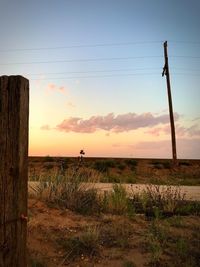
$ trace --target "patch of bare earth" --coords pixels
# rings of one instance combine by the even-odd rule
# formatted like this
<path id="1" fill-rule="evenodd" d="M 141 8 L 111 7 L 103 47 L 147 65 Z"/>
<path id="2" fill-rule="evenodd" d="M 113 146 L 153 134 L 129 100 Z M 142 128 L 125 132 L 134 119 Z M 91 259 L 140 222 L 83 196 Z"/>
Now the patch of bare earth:
<path id="1" fill-rule="evenodd" d="M 41 266 L 55 267 L 68 265 L 69 266 L 100 266 L 122 266 L 127 261 L 133 261 L 137 263 L 137 266 L 144 266 L 147 259 L 141 248 L 141 244 L 142 240 L 141 236 L 143 231 L 147 226 L 147 222 L 139 217 L 131 221 L 130 221 L 122 216 L 106 215 L 98 216 L 81 216 L 69 210 L 63 210 L 52 207 L 48 207 L 44 202 L 36 199 L 29 199 L 29 211 L 28 234 L 28 244 L 29 258 L 41 263 Z M 71 260 L 71 256 L 67 257 L 68 251 L 64 250 L 59 244 L 59 240 L 74 237 L 81 235 L 86 227 L 96 225 L 100 227 L 102 232 L 102 237 L 97 245 L 98 247 L 98 252 L 93 255 L 89 253 L 79 255 Z M 112 231 L 116 224 L 125 229 L 127 224 L 129 228 L 129 236 L 124 237 L 128 239 L 123 246 L 124 241 L 120 239 L 116 241 L 117 232 L 113 232 L 110 237 L 104 235 L 109 233 L 109 231 Z M 116 229 L 117 231 L 121 229 Z"/>

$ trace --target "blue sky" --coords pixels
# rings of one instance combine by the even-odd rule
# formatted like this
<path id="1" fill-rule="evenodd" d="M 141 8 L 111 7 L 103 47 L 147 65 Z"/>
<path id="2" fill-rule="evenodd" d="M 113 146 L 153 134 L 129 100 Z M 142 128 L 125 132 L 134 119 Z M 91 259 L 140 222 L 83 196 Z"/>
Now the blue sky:
<path id="1" fill-rule="evenodd" d="M 0 0 L 0 7 L 0 34 L 1 38 L 0 51 L 0 71 L 2 75 L 20 74 L 30 78 L 30 155 L 77 155 L 79 149 L 84 148 L 88 156 L 159 157 L 171 157 L 170 136 L 168 123 L 163 121 L 161 116 L 168 113 L 168 106 L 165 80 L 161 75 L 164 62 L 163 55 L 163 41 L 168 40 L 169 54 L 174 111 L 178 114 L 176 119 L 178 156 L 184 158 L 200 158 L 200 151 L 200 110 L 199 106 L 200 92 L 199 84 L 200 80 L 200 37 L 199 33 L 200 19 L 199 15 L 200 7 L 200 2 L 196 0 L 187 1 L 183 0 L 168 1 L 158 0 L 106 0 L 64 0 L 19 1 Z M 147 112 L 151 114 L 154 120 L 146 116 Z M 141 125 L 136 123 L 136 118 L 141 121 Z M 108 117 L 109 113 L 113 113 L 113 117 Z M 144 118 L 145 126 L 142 122 Z"/>

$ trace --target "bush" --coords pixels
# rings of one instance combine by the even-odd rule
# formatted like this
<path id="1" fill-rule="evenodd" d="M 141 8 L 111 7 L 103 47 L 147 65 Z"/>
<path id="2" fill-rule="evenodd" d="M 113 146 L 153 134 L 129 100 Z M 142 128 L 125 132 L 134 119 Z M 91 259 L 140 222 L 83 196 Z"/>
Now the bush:
<path id="1" fill-rule="evenodd" d="M 132 233 L 132 228 L 130 224 L 126 221 L 125 220 L 121 221 L 118 221 L 109 223 L 105 225 L 101 228 L 101 241 L 104 246 L 111 247 L 115 247 L 126 248 L 130 247 L 130 243 L 129 242 L 130 236 Z"/>
<path id="2" fill-rule="evenodd" d="M 87 215 L 95 213 L 99 213 L 101 208 L 100 203 L 99 197 L 96 190 L 91 186 L 89 187 L 81 181 L 81 177 L 77 174 L 70 176 L 63 176 L 59 175 L 49 177 L 49 182 L 41 182 L 37 189 L 36 189 L 38 194 L 45 199 L 50 203 L 53 203 L 61 207 L 64 207 L 80 213 Z"/>
<path id="3" fill-rule="evenodd" d="M 29 262 L 28 266 L 31 267 L 46 267 L 46 265 L 38 260 L 36 259 L 31 258 L 29 261 Z"/>
<path id="4" fill-rule="evenodd" d="M 93 165 L 93 167 L 94 169 L 100 171 L 98 172 L 108 173 L 110 167 L 111 168 L 115 167 L 115 163 L 114 160 L 97 160 L 99 161 L 95 161 Z"/>
<path id="5" fill-rule="evenodd" d="M 170 161 L 165 160 L 163 161 L 152 161 L 152 166 L 153 164 L 154 168 L 159 169 L 171 169 L 172 165 L 172 162 Z"/>
<path id="6" fill-rule="evenodd" d="M 128 176 L 130 177 L 126 177 L 125 181 L 126 183 L 135 184 L 136 182 L 136 178 L 132 176 Z"/>
<path id="7" fill-rule="evenodd" d="M 118 169 L 123 170 L 125 170 L 126 166 L 124 164 L 120 163 L 117 165 Z"/>
<path id="8" fill-rule="evenodd" d="M 90 226 L 83 230 L 83 232 L 81 235 L 73 237 L 65 238 L 58 239 L 57 242 L 67 253 L 68 256 L 70 253 L 70 259 L 75 259 L 73 258 L 79 257 L 83 255 L 93 256 L 98 254 L 99 252 L 99 228 L 96 226 Z M 66 257 L 64 261 L 68 260 Z"/>
<path id="9" fill-rule="evenodd" d="M 111 175 L 107 176 L 105 176 L 100 179 L 100 182 L 105 183 L 120 183 L 121 182 L 120 177 Z"/>
<path id="10" fill-rule="evenodd" d="M 126 159 L 125 162 L 128 166 L 132 166 L 135 167 L 139 164 L 138 163 L 136 160 L 132 159 Z"/>
<path id="11" fill-rule="evenodd" d="M 128 199 L 126 191 L 122 186 L 123 185 L 114 184 L 113 187 L 113 192 L 110 193 L 105 195 L 103 200 L 105 211 L 115 214 L 126 214 L 127 210 L 127 207 Z M 107 204 L 105 207 L 105 203 Z"/>
<path id="12" fill-rule="evenodd" d="M 150 262 L 155 266 L 160 266 L 159 263 L 161 259 L 161 257 L 163 253 L 164 248 L 165 248 L 168 237 L 168 232 L 166 226 L 161 225 L 159 222 L 160 221 L 154 221 L 152 222 L 148 229 L 146 238 L 147 244 L 148 249 L 151 254 L 150 257 Z"/>
<path id="13" fill-rule="evenodd" d="M 146 188 L 143 192 L 139 194 L 134 194 L 136 193 L 132 192 L 131 200 L 130 201 L 135 208 L 136 212 L 142 213 L 144 212 L 145 213 L 147 217 L 166 217 L 180 214 L 182 208 L 186 207 L 186 201 L 184 200 L 185 196 L 186 195 L 181 192 L 180 187 L 165 186 L 151 185 L 150 185 L 146 187 Z"/>
<path id="14" fill-rule="evenodd" d="M 53 162 L 54 161 L 53 157 L 52 157 L 48 155 L 46 157 L 45 155 L 44 161 L 47 162 Z"/>

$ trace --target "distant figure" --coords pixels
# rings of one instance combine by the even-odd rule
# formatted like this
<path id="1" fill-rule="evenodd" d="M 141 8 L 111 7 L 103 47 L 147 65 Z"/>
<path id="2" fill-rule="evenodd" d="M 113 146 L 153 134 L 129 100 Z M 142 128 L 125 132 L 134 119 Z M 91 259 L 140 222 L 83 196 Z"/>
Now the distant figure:
<path id="1" fill-rule="evenodd" d="M 84 149 L 80 150 L 79 163 L 81 165 L 83 161 L 83 157 L 85 154 L 84 150 L 82 150 Z"/>

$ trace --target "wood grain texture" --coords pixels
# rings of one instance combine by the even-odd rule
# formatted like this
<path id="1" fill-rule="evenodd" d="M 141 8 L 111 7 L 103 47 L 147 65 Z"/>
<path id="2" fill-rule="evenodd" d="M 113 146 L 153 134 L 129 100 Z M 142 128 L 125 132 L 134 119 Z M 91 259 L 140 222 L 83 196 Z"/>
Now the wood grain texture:
<path id="1" fill-rule="evenodd" d="M 26 247 L 27 225 L 26 220 L 21 219 L 21 215 L 27 216 L 27 198 L 28 164 L 28 128 L 29 106 L 29 81 L 21 76 L 1 76 L 0 79 L 0 267 L 23 267 L 27 266 L 26 259 Z"/>

